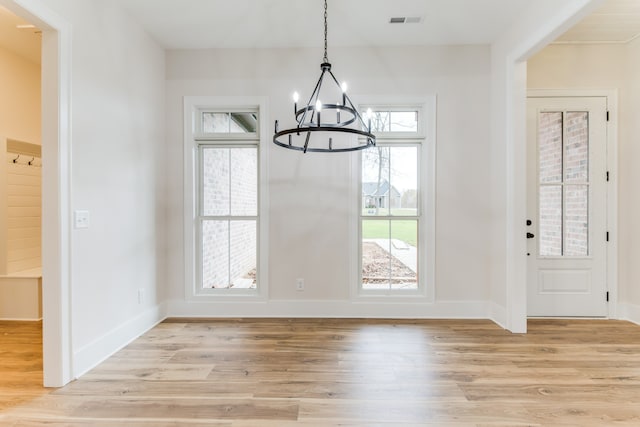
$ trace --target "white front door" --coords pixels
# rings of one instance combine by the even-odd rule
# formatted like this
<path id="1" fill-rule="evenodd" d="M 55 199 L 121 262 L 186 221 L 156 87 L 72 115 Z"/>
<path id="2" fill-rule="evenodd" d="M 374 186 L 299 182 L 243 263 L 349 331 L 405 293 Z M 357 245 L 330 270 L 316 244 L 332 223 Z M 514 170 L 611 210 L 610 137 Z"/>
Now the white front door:
<path id="1" fill-rule="evenodd" d="M 607 294 L 606 229 L 606 180 L 606 127 L 607 103 L 605 97 L 529 97 L 527 103 L 527 151 L 528 165 L 527 204 L 528 316 L 571 316 L 604 317 L 608 314 Z"/>

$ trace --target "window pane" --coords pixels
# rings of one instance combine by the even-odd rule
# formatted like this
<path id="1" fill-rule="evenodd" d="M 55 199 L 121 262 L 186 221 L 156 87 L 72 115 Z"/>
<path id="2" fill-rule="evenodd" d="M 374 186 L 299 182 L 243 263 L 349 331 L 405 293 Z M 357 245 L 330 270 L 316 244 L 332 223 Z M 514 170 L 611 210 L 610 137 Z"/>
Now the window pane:
<path id="1" fill-rule="evenodd" d="M 230 113 L 230 132 L 239 133 L 256 133 L 257 129 L 257 115 L 254 113 Z"/>
<path id="2" fill-rule="evenodd" d="M 362 220 L 362 288 L 366 290 L 376 290 L 417 289 L 417 220 Z"/>
<path id="3" fill-rule="evenodd" d="M 254 113 L 230 113 L 226 112 L 222 113 L 206 112 L 202 112 L 202 125 L 203 133 L 256 133 L 257 127 L 257 115 Z"/>
<path id="4" fill-rule="evenodd" d="M 230 238 L 230 257 L 231 279 L 231 287 L 236 288 L 256 288 L 256 264 L 257 232 L 256 221 L 231 221 Z"/>
<path id="5" fill-rule="evenodd" d="M 232 148 L 230 152 L 231 168 L 230 166 L 231 183 L 231 215 L 242 216 L 257 216 L 257 148 Z"/>
<path id="6" fill-rule="evenodd" d="M 229 113 L 218 113 L 204 112 L 202 116 L 203 133 L 229 133 L 230 124 L 230 120 Z"/>
<path id="7" fill-rule="evenodd" d="M 565 123 L 566 137 L 564 154 L 565 158 L 565 180 L 571 182 L 587 182 L 588 180 L 588 122 L 588 112 L 567 112 L 565 116 Z"/>
<path id="8" fill-rule="evenodd" d="M 212 221 L 206 220 L 202 222 L 202 284 L 203 288 L 229 288 L 229 221 Z"/>
<path id="9" fill-rule="evenodd" d="M 417 119 L 418 115 L 416 111 L 401 112 L 399 111 L 391 111 L 390 114 L 390 132 L 418 132 L 418 124 Z"/>
<path id="10" fill-rule="evenodd" d="M 390 279 L 390 264 L 391 260 L 390 251 L 390 221 L 386 220 L 362 220 L 362 288 L 366 290 L 387 290 L 391 288 Z"/>
<path id="11" fill-rule="evenodd" d="M 562 256 L 562 185 L 549 185 L 547 186 L 540 186 L 539 193 L 539 210 L 540 256 Z"/>
<path id="12" fill-rule="evenodd" d="M 404 216 L 402 215 L 417 216 L 418 198 L 418 147 L 392 147 L 390 155 L 390 185 L 387 193 L 387 205 L 390 209 L 391 215 Z"/>
<path id="13" fill-rule="evenodd" d="M 390 214 L 389 205 L 390 201 L 389 194 L 394 192 L 389 183 L 390 176 L 390 147 L 378 146 L 363 151 L 362 160 L 362 201 L 363 215 L 380 215 L 385 216 Z"/>
<path id="14" fill-rule="evenodd" d="M 538 145 L 539 153 L 539 174 L 541 183 L 561 182 L 562 178 L 562 137 L 563 133 L 562 116 L 563 112 L 544 112 L 539 115 Z"/>
<path id="15" fill-rule="evenodd" d="M 567 256 L 588 256 L 588 186 L 584 185 L 566 185 L 565 190 L 564 206 L 565 212 L 564 239 L 565 239 L 565 250 L 564 254 Z"/>
<path id="16" fill-rule="evenodd" d="M 229 149 L 225 148 L 205 148 L 203 151 L 203 169 L 202 174 L 203 196 L 202 205 L 203 215 L 208 216 L 215 216 L 228 215 L 230 210 L 229 189 L 230 174 L 229 161 Z"/>
<path id="17" fill-rule="evenodd" d="M 389 112 L 379 111 L 374 111 L 373 116 L 371 120 L 371 132 L 388 132 L 390 127 L 390 116 Z M 363 111 L 363 117 L 366 123 L 367 122 L 366 115 Z"/>
<path id="18" fill-rule="evenodd" d="M 418 271 L 417 266 L 417 220 L 393 220 L 390 225 L 391 231 L 391 240 L 390 245 L 391 261 L 390 265 L 391 271 L 391 289 L 417 289 L 417 275 Z"/>

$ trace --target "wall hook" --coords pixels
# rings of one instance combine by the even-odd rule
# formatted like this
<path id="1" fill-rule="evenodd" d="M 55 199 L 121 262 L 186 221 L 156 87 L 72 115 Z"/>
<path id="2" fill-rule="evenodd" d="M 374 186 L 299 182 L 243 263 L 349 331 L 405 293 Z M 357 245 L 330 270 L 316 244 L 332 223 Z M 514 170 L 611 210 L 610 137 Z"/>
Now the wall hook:
<path id="1" fill-rule="evenodd" d="M 35 158 L 36 157 L 32 157 L 32 158 L 28 163 L 28 165 L 32 165 Z"/>
<path id="2" fill-rule="evenodd" d="M 18 154 L 18 155 L 14 160 L 13 158 L 13 163 L 17 163 L 18 159 L 20 158 L 20 154 Z"/>

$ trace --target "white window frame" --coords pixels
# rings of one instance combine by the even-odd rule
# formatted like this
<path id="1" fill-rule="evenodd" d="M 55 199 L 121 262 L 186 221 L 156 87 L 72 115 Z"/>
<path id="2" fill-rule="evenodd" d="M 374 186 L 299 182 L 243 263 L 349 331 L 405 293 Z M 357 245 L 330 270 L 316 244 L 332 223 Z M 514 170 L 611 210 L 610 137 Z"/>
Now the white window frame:
<path id="1" fill-rule="evenodd" d="M 368 107 L 373 111 L 418 111 L 418 132 L 390 132 L 376 133 L 377 144 L 387 146 L 418 146 L 419 159 L 418 174 L 418 290 L 370 290 L 362 289 L 362 232 L 361 225 L 366 216 L 362 216 L 362 190 L 361 186 L 362 164 L 362 152 L 352 157 L 352 187 L 353 197 L 351 237 L 351 253 L 353 254 L 351 295 L 353 300 L 387 302 L 395 301 L 435 302 L 435 231 L 436 151 L 436 124 L 435 120 L 436 98 L 434 96 L 427 99 L 411 100 L 394 99 L 388 100 L 371 99 L 360 105 L 360 110 L 365 111 Z M 417 218 L 409 215 L 406 219 L 411 220 Z M 401 220 L 405 217 L 397 216 L 395 220 Z M 371 216 L 374 220 L 379 217 Z"/>
<path id="2" fill-rule="evenodd" d="M 266 102 L 265 98 L 241 97 L 184 97 L 184 232 L 185 296 L 187 300 L 214 300 L 235 299 L 239 298 L 265 300 L 268 294 L 268 215 L 267 192 L 267 142 L 265 138 L 268 132 L 266 126 L 267 121 Z M 257 265 L 256 289 L 237 289 L 229 288 L 215 289 L 203 288 L 201 275 L 202 263 L 200 202 L 202 198 L 202 189 L 201 150 L 207 147 L 232 148 L 237 147 L 258 147 L 258 179 L 257 243 L 256 247 Z M 203 112 L 256 112 L 258 116 L 258 125 L 256 133 L 232 133 L 208 134 L 203 132 L 200 118 Z"/>

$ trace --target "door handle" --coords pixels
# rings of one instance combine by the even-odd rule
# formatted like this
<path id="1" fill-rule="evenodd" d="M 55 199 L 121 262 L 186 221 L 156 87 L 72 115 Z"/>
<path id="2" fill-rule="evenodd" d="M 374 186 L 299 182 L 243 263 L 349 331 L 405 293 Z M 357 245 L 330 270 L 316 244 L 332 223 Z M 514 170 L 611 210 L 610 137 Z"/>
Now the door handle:
<path id="1" fill-rule="evenodd" d="M 528 232 L 526 234 L 526 238 L 529 239 L 533 238 L 536 236 L 532 233 Z"/>

